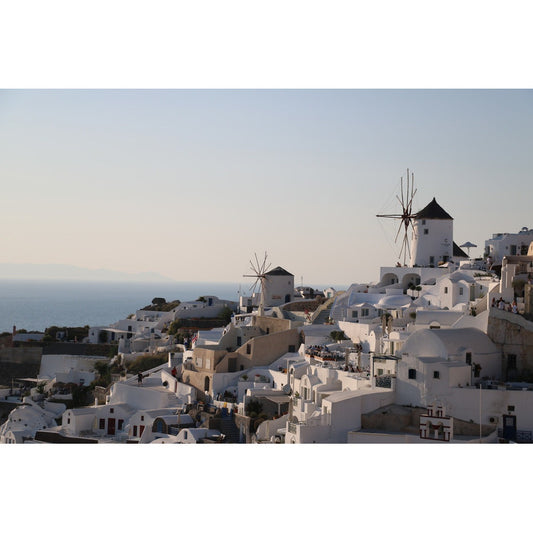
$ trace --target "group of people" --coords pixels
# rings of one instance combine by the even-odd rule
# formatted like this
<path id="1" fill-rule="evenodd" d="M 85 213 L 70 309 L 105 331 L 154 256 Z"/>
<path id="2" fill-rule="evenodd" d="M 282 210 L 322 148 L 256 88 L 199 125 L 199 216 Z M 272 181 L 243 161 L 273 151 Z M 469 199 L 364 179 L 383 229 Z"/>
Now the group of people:
<path id="1" fill-rule="evenodd" d="M 494 297 L 492 300 L 491 306 L 503 310 L 517 314 L 518 313 L 518 309 L 516 300 L 513 299 L 512 303 L 505 302 L 501 296 L 497 301 Z"/>

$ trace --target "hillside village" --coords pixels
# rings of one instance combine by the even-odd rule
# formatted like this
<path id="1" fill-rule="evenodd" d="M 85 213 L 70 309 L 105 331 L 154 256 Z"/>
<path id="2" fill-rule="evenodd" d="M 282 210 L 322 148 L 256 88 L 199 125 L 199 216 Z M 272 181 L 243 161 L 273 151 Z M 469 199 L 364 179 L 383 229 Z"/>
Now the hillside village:
<path id="1" fill-rule="evenodd" d="M 409 218 L 413 228 L 408 260 L 380 268 L 377 284 L 352 284 L 345 292 L 294 286 L 294 275 L 281 266 L 270 268 L 265 262 L 251 262 L 257 290 L 234 303 L 208 294 L 193 301 L 168 303 L 162 298 L 114 324 L 90 327 L 85 338 L 42 353 L 38 374 L 0 391 L 1 401 L 12 409 L 0 429 L 0 443 L 138 443 L 142 444 L 229 443 L 476 443 L 533 442 L 533 230 L 524 227 L 516 233 L 499 233 L 486 240 L 481 257 L 470 257 L 471 242 L 458 247 L 454 240 L 453 218 L 435 199 Z M 20 346 L 43 339 L 14 332 L 12 340 Z M 113 346 L 113 354 L 94 355 L 87 346 Z"/>

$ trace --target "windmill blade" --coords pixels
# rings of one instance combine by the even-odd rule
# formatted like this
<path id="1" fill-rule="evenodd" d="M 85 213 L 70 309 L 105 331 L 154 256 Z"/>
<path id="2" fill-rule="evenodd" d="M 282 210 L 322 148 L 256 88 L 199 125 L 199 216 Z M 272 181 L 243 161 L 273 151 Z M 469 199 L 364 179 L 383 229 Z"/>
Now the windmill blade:
<path id="1" fill-rule="evenodd" d="M 262 263 L 260 271 L 261 275 L 263 275 L 267 272 L 271 265 L 270 262 L 267 266 L 267 252 L 265 251 L 263 263 Z"/>
<path id="2" fill-rule="evenodd" d="M 409 199 L 409 169 L 407 169 L 407 183 L 406 194 L 406 198 Z"/>
<path id="3" fill-rule="evenodd" d="M 403 187 L 403 176 L 401 176 L 401 185 L 400 190 L 401 188 L 401 194 L 402 198 L 400 204 L 401 202 L 402 208 L 404 204 Z"/>
<path id="4" fill-rule="evenodd" d="M 254 274 L 254 275 L 258 275 L 259 269 L 257 256 L 255 253 L 254 256 L 249 262 L 250 264 L 250 268 Z M 255 258 L 255 263 L 254 261 Z"/>
<path id="5" fill-rule="evenodd" d="M 257 286 L 259 279 L 258 277 L 253 283 L 250 288 L 250 292 L 254 293 Z"/>
<path id="6" fill-rule="evenodd" d="M 375 216 L 377 217 L 384 218 L 399 218 L 399 219 L 403 218 L 404 215 L 403 214 L 399 214 L 381 215 L 379 214 Z"/>
<path id="7" fill-rule="evenodd" d="M 407 238 L 407 234 L 406 232 L 402 241 L 402 245 L 400 251 L 400 256 L 401 256 L 403 252 L 403 263 L 405 264 L 407 246 L 406 244 Z"/>
<path id="8" fill-rule="evenodd" d="M 250 262 L 250 270 L 252 270 L 252 273 L 253 271 L 256 276 L 258 273 L 257 269 L 253 263 L 251 259 L 249 262 Z"/>
<path id="9" fill-rule="evenodd" d="M 260 267 L 259 262 L 257 255 L 257 253 L 254 253 L 255 260 L 254 271 L 257 275 L 260 271 Z"/>
<path id="10" fill-rule="evenodd" d="M 417 191 L 417 189 L 416 188 L 412 194 L 409 204 L 409 212 L 411 212 L 412 207 L 412 203 L 415 195 Z"/>
<path id="11" fill-rule="evenodd" d="M 401 230 L 402 229 L 403 221 L 401 221 L 399 226 L 398 231 L 395 238 L 394 242 L 396 243 Z"/>

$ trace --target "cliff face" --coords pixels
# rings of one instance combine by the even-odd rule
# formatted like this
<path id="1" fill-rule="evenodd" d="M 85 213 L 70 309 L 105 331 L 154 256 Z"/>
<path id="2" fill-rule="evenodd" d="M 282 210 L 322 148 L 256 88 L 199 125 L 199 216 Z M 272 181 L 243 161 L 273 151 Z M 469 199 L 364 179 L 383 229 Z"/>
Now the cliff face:
<path id="1" fill-rule="evenodd" d="M 0 349 L 0 385 L 11 386 L 11 379 L 24 378 L 36 378 L 39 371 L 42 354 L 42 348 L 38 347 L 15 347 L 5 346 Z"/>
<path id="2" fill-rule="evenodd" d="M 523 316 L 494 308 L 490 308 L 490 312 L 488 323 L 487 335 L 502 351 L 502 373 L 505 379 L 509 381 L 513 380 L 520 381 L 533 381 L 533 322 L 526 320 Z"/>

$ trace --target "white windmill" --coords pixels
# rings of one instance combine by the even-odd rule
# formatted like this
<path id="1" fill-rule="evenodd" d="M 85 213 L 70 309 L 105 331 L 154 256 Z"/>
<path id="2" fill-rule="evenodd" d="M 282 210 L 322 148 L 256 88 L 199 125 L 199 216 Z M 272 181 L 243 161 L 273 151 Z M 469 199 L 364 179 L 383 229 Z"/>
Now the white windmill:
<path id="1" fill-rule="evenodd" d="M 404 230 L 404 234 L 398 258 L 399 258 L 403 255 L 403 264 L 406 265 L 406 259 L 407 253 L 411 258 L 411 253 L 409 243 L 409 227 L 414 225 L 412 221 L 417 215 L 412 213 L 412 209 L 413 199 L 417 191 L 414 187 L 414 173 L 409 174 L 409 169 L 407 169 L 407 174 L 406 185 L 404 189 L 403 175 L 401 178 L 401 199 L 397 194 L 396 196 L 401 206 L 402 212 L 398 214 L 378 214 L 377 217 L 390 218 L 400 220 L 400 224 L 395 239 L 396 243 L 403 226 Z"/>
<path id="2" fill-rule="evenodd" d="M 265 251 L 263 262 L 261 264 L 258 259 L 257 254 L 254 254 L 255 258 L 255 263 L 250 259 L 250 267 L 253 273 L 248 275 L 243 275 L 243 277 L 251 277 L 256 279 L 250 288 L 250 291 L 254 292 L 260 282 L 261 288 L 260 303 L 258 315 L 263 317 L 264 311 L 264 303 L 266 284 L 267 283 L 266 274 L 269 269 L 271 265 L 270 262 L 267 266 L 267 254 Z"/>

